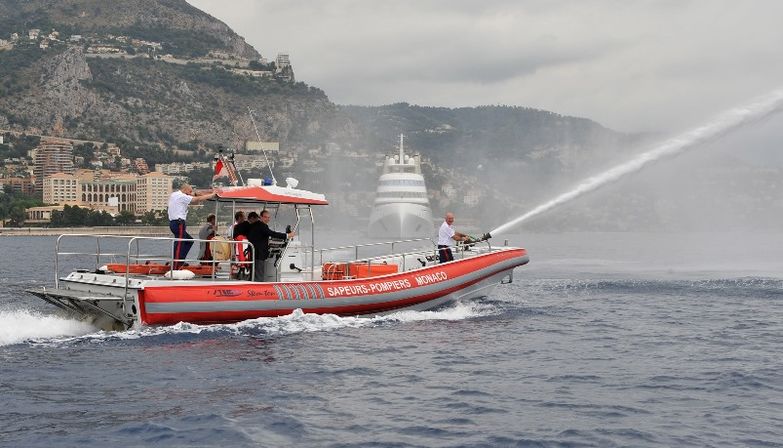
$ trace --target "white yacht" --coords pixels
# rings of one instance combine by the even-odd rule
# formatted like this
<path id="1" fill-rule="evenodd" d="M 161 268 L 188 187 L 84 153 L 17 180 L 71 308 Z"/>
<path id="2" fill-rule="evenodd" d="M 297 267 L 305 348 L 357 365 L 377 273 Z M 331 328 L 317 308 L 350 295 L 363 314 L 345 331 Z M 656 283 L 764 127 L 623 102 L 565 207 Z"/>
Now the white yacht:
<path id="1" fill-rule="evenodd" d="M 375 202 L 369 221 L 368 233 L 370 237 L 387 237 L 403 239 L 430 237 L 434 236 L 434 226 L 424 178 L 421 172 L 420 155 L 409 156 L 404 153 L 403 135 L 400 136 L 399 154 L 385 157 L 383 172 L 379 180 Z"/>

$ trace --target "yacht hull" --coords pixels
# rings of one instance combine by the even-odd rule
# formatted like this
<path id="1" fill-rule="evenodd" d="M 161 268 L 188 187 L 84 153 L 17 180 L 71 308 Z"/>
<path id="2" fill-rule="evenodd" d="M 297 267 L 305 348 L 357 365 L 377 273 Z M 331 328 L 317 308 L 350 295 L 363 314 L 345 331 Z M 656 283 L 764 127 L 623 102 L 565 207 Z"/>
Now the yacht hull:
<path id="1" fill-rule="evenodd" d="M 393 238 L 398 239 L 429 238 L 433 237 L 435 232 L 432 213 L 429 207 L 421 204 L 405 203 L 389 203 L 376 205 L 371 214 L 368 227 L 369 236 L 375 238 Z"/>

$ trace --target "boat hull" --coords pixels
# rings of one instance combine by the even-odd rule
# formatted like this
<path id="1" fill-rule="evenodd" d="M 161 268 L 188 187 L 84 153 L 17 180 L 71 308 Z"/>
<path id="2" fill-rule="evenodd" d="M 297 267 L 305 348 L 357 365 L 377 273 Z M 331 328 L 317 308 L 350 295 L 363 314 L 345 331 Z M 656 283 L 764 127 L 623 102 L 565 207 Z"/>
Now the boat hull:
<path id="1" fill-rule="evenodd" d="M 432 213 L 427 205 L 411 203 L 400 203 L 391 203 L 379 204 L 374 207 L 369 220 L 368 233 L 370 237 L 385 238 L 406 239 L 426 237 L 431 237 L 435 234 Z"/>
<path id="2" fill-rule="evenodd" d="M 494 287 L 506 279 L 511 280 L 514 268 L 528 263 L 528 253 L 522 248 L 500 248 L 467 256 L 447 263 L 425 266 L 413 270 L 374 277 L 337 280 L 268 282 L 232 281 L 206 279 L 170 280 L 151 277 L 131 278 L 122 275 L 77 271 L 60 280 L 60 288 L 29 291 L 50 303 L 75 314 L 91 318 L 103 328 L 115 330 L 140 325 L 168 325 L 184 322 L 200 324 L 231 323 L 249 319 L 287 315 L 298 309 L 308 313 L 362 316 L 383 314 L 405 309 L 420 310 L 432 309 L 457 300 L 478 298 L 490 294 Z"/>
<path id="3" fill-rule="evenodd" d="M 435 308 L 455 300 L 485 296 L 505 278 L 510 276 L 514 268 L 527 263 L 528 259 L 525 249 L 508 249 L 402 273 L 367 279 L 304 282 L 262 283 L 240 282 L 204 285 L 183 283 L 176 284 L 147 285 L 139 294 L 142 323 L 150 325 L 167 325 L 183 321 L 202 324 L 234 322 L 248 319 L 286 315 L 297 309 L 307 313 L 346 315 L 376 315 L 404 309 L 425 310 Z"/>

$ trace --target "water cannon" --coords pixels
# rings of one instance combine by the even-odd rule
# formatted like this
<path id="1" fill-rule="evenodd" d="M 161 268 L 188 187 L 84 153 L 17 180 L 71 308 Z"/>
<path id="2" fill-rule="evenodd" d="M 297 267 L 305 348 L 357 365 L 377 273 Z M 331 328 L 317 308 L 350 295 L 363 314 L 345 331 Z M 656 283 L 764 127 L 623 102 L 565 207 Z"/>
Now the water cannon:
<path id="1" fill-rule="evenodd" d="M 492 236 L 489 232 L 487 232 L 479 237 L 468 235 L 466 235 L 466 239 L 465 239 L 464 243 L 470 245 L 489 240 Z"/>

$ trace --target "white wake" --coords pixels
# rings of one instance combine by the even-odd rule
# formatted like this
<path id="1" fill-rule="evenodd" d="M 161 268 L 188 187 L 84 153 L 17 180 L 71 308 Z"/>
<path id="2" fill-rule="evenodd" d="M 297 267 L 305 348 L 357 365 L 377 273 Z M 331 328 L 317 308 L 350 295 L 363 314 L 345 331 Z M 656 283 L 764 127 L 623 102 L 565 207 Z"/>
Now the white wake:
<path id="1" fill-rule="evenodd" d="M 0 310 L 0 346 L 11 345 L 28 341 L 37 341 L 55 338 L 81 336 L 98 331 L 94 327 L 85 322 L 53 315 L 41 314 L 33 311 L 23 310 Z"/>
<path id="2" fill-rule="evenodd" d="M 312 332 L 331 331 L 347 328 L 371 327 L 388 323 L 400 323 L 441 320 L 455 321 L 496 314 L 501 311 L 495 307 L 477 302 L 459 303 L 434 311 L 399 311 L 387 315 L 372 317 L 342 317 L 332 314 L 315 314 L 303 313 L 299 308 L 287 316 L 253 319 L 231 324 L 200 325 L 181 322 L 172 326 L 144 327 L 121 332 L 95 332 L 67 338 L 58 338 L 55 342 L 66 342 L 76 340 L 91 340 L 95 341 L 116 339 L 129 340 L 168 335 L 185 334 L 207 334 L 211 333 L 244 336 L 250 335 L 277 336 Z"/>

